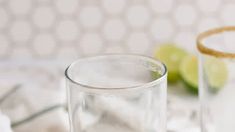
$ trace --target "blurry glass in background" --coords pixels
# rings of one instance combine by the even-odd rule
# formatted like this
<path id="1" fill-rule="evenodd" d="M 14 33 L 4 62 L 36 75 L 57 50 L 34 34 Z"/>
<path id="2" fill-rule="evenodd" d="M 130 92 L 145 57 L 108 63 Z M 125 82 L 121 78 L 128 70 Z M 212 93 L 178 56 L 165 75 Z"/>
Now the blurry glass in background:
<path id="1" fill-rule="evenodd" d="M 71 132 L 166 132 L 166 101 L 167 83 L 166 78 L 167 74 L 166 67 L 160 62 L 147 57 L 135 55 L 107 55 L 101 56 L 91 57 L 79 60 L 70 65 L 66 71 L 68 96 Z M 153 80 L 152 76 L 158 77 Z"/>
<path id="2" fill-rule="evenodd" d="M 200 59 L 199 66 L 199 80 L 201 108 L 201 128 L 202 132 L 235 132 L 235 121 L 234 123 L 235 115 L 235 55 L 235 27 L 223 27 L 221 28 L 213 29 L 200 34 L 197 40 L 197 44 L 199 52 Z"/>

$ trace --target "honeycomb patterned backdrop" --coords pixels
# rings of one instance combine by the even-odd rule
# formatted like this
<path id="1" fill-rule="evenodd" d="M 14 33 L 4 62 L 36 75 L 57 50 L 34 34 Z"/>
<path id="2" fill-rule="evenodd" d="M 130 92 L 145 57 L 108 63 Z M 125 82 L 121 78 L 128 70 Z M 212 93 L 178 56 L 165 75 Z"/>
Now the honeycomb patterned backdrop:
<path id="1" fill-rule="evenodd" d="M 156 46 L 168 42 L 172 42 L 190 51 L 195 52 L 195 38 L 198 33 L 209 28 L 225 25 L 235 25 L 235 0 L 0 0 L 0 56 L 1 60 L 16 59 L 46 59 L 50 58 L 69 59 L 84 56 L 105 53 L 136 53 L 148 55 L 152 55 Z"/>

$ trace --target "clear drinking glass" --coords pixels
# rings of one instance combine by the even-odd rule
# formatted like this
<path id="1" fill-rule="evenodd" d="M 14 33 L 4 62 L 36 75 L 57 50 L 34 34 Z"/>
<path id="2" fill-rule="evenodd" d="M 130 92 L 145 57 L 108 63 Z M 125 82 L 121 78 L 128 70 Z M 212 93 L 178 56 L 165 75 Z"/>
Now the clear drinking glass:
<path id="1" fill-rule="evenodd" d="M 67 69 L 65 73 L 67 80 L 68 100 L 71 132 L 166 132 L 166 109 L 167 83 L 166 79 L 167 73 L 166 67 L 160 62 L 151 58 L 137 55 L 104 55 L 102 56 L 90 57 L 78 60 L 70 65 Z"/>
<path id="2" fill-rule="evenodd" d="M 199 88 L 201 107 L 201 128 L 202 132 L 235 132 L 235 27 L 222 27 L 207 31 L 199 35 L 197 39 L 197 45 L 199 52 L 199 58 L 200 56 L 199 63 Z"/>

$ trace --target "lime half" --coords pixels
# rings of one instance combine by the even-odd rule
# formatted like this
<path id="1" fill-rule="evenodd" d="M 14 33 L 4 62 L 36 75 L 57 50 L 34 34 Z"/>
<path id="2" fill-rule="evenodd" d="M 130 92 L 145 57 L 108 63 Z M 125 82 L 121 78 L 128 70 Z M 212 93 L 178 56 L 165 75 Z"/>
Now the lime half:
<path id="1" fill-rule="evenodd" d="M 164 63 L 166 64 L 168 71 L 168 82 L 173 83 L 177 81 L 180 78 L 179 73 L 179 66 L 181 62 L 182 59 L 187 55 L 186 51 L 178 47 L 173 44 L 165 44 L 157 48 L 157 49 L 155 53 L 154 57 L 160 60 Z"/>
<path id="2" fill-rule="evenodd" d="M 183 81 L 189 89 L 191 92 L 196 93 L 198 92 L 198 61 L 196 57 L 197 56 L 190 55 L 186 57 L 185 57 L 182 62 L 180 66 L 180 74 Z"/>
<path id="3" fill-rule="evenodd" d="M 222 60 L 214 57 L 208 57 L 208 55 L 205 59 L 204 64 L 204 68 L 206 79 L 209 85 L 210 90 L 215 91 L 217 91 L 222 88 L 225 84 L 228 77 L 228 73 L 226 65 Z"/>

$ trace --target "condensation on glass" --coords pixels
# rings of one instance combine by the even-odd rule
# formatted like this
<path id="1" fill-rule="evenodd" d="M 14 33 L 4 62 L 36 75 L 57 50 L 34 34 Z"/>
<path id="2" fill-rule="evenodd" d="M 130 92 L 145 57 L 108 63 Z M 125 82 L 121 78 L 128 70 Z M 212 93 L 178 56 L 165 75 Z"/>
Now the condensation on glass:
<path id="1" fill-rule="evenodd" d="M 67 82 L 68 104 L 71 128 L 70 132 L 166 132 L 166 113 L 167 79 L 166 81 L 167 72 L 166 67 L 160 62 L 151 58 L 138 55 L 105 55 L 101 56 L 97 56 L 80 59 L 70 65 L 65 72 Z"/>

